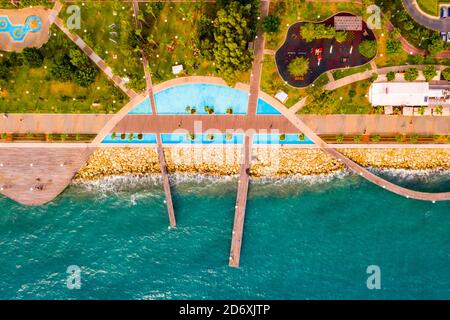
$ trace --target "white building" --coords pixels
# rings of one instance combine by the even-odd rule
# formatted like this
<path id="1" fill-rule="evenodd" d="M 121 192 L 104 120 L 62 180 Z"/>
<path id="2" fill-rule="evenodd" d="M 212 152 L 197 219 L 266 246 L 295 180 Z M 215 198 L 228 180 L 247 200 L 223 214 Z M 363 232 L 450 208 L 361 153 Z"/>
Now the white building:
<path id="1" fill-rule="evenodd" d="M 429 83 L 425 82 L 378 82 L 372 84 L 369 90 L 369 100 L 373 106 L 429 106 L 430 88 Z"/>

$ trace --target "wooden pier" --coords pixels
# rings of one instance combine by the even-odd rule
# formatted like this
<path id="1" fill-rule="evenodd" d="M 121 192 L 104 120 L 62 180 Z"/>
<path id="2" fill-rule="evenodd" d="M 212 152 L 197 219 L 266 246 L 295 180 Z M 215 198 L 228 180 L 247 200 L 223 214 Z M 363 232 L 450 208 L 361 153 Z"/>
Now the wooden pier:
<path id="1" fill-rule="evenodd" d="M 162 178 L 163 187 L 165 194 L 165 201 L 167 208 L 169 218 L 170 226 L 172 227 L 176 227 L 176 222 L 171 192 L 170 183 L 164 151 L 160 134 L 157 134 L 157 150 Z M 146 82 L 146 88 L 150 102 L 152 117 L 157 117 L 156 104 L 154 99 L 153 86 L 148 61 L 142 49 L 141 52 L 142 60 Z M 137 29 L 142 31 L 142 22 L 138 19 L 139 11 L 139 4 L 137 0 L 133 0 L 133 10 Z"/>
<path id="2" fill-rule="evenodd" d="M 160 164 L 163 186 L 165 194 L 165 200 L 167 207 L 169 218 L 171 228 L 172 227 L 176 227 L 176 221 L 174 211 L 172 198 L 171 193 L 170 184 L 164 152 L 162 144 L 160 135 L 158 133 L 157 138 L 157 150 Z"/>
<path id="3" fill-rule="evenodd" d="M 239 267 L 244 225 L 248 191 L 250 179 L 250 168 L 252 144 L 252 135 L 246 135 L 242 153 L 243 156 L 240 173 L 235 211 L 235 215 L 233 228 L 229 262 L 229 267 Z"/>

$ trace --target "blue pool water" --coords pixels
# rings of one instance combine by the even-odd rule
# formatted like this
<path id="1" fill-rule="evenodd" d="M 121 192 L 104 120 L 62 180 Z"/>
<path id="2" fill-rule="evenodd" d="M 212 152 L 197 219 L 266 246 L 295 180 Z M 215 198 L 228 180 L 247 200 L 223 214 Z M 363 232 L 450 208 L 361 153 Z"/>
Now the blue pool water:
<path id="1" fill-rule="evenodd" d="M 239 90 L 224 86 L 208 84 L 188 84 L 171 87 L 155 94 L 155 100 L 158 114 L 186 114 L 186 106 L 195 107 L 197 114 L 207 114 L 203 107 L 207 106 L 214 107 L 214 114 L 226 114 L 226 109 L 230 107 L 233 109 L 233 114 L 247 114 L 248 94 Z"/>
<path id="2" fill-rule="evenodd" d="M 356 176 L 349 175 L 324 182 L 282 180 L 266 184 L 253 182 L 250 186 L 240 269 L 232 269 L 227 266 L 234 212 L 237 181 L 204 179 L 200 181 L 178 178 L 173 185 L 173 195 L 178 227 L 169 231 L 163 191 L 159 181 L 151 179 L 121 179 L 85 186 L 72 186 L 52 203 L 39 207 L 24 207 L 0 196 L 0 299 L 358 299 L 450 299 L 450 202 L 431 203 L 405 199 L 373 185 Z M 366 269 L 370 264 L 381 267 L 381 290 L 368 290 Z M 66 286 L 68 265 L 78 265 L 81 269 L 81 290 L 69 290 Z"/>
<path id="3" fill-rule="evenodd" d="M 227 109 L 231 107 L 234 114 L 241 115 L 247 114 L 248 110 L 248 93 L 230 87 L 218 85 L 197 83 L 176 86 L 166 89 L 155 94 L 155 101 L 158 114 L 190 114 L 186 110 L 187 106 L 196 110 L 196 114 L 208 114 L 204 107 L 207 106 L 214 109 L 214 114 L 226 114 Z M 258 99 L 257 114 L 279 115 L 280 113 L 273 106 L 261 99 Z M 147 98 L 128 113 L 130 114 L 151 114 L 150 100 Z"/>
<path id="4" fill-rule="evenodd" d="M 132 109 L 129 113 L 130 114 L 152 114 L 152 112 L 149 98 L 146 98 L 140 103 Z"/>
<path id="5" fill-rule="evenodd" d="M 258 134 L 253 136 L 253 143 L 256 144 L 315 144 L 305 135 L 303 140 L 300 139 L 299 134 L 285 134 L 285 139 L 281 141 L 281 135 L 279 134 Z"/>
<path id="6" fill-rule="evenodd" d="M 208 134 L 196 134 L 194 140 L 191 140 L 187 134 L 181 133 L 179 134 L 175 133 L 170 134 L 161 134 L 161 139 L 163 144 L 243 144 L 243 134 L 234 134 L 230 140 L 227 140 L 226 134 L 212 134 L 214 139 L 212 140 L 209 139 Z"/>
<path id="7" fill-rule="evenodd" d="M 196 134 L 194 140 L 191 140 L 187 133 L 165 133 L 160 135 L 163 144 L 243 144 L 243 134 L 233 134 L 232 138 L 228 141 L 226 134 L 218 133 L 212 134 L 213 139 L 211 140 L 209 135 L 205 133 L 201 134 Z M 285 134 L 285 139 L 281 141 L 281 134 L 257 134 L 253 136 L 253 144 L 284 144 L 288 145 L 301 144 L 313 144 L 313 142 L 306 136 L 301 140 L 298 134 Z M 116 137 L 113 139 L 112 134 L 108 134 L 103 140 L 102 143 L 111 144 L 137 144 L 141 143 L 156 144 L 156 134 L 152 133 L 144 133 L 142 139 L 139 139 L 138 134 L 134 132 L 132 140 L 129 139 L 131 133 L 125 133 L 125 138 L 122 138 L 122 133 L 116 133 Z"/>
<path id="8" fill-rule="evenodd" d="M 0 16 L 0 32 L 8 32 L 14 41 L 22 41 L 25 37 L 28 32 L 36 32 L 41 29 L 42 23 L 39 17 L 33 15 L 28 17 L 24 25 L 13 25 L 7 16 Z M 34 29 L 30 25 L 32 21 L 37 21 L 37 25 Z"/>
<path id="9" fill-rule="evenodd" d="M 142 139 L 139 139 L 139 137 L 138 133 L 134 133 L 132 138 L 131 140 L 129 139 L 130 135 L 129 133 L 125 133 L 125 138 L 122 138 L 121 134 L 117 133 L 115 138 L 113 140 L 112 134 L 108 134 L 103 140 L 102 143 L 113 144 L 121 144 L 125 143 L 138 144 L 142 143 L 143 145 L 144 143 L 151 144 L 156 144 L 156 135 L 152 133 L 146 133 L 142 134 Z"/>
<path id="10" fill-rule="evenodd" d="M 260 98 L 259 97 L 257 108 L 257 114 L 276 115 L 281 115 L 281 113 L 271 105 L 265 101 Z"/>

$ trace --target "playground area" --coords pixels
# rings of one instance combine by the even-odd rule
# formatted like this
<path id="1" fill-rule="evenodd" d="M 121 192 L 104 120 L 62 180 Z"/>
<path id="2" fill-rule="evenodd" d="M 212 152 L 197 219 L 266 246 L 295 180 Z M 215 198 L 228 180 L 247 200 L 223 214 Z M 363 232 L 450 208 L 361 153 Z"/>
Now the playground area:
<path id="1" fill-rule="evenodd" d="M 38 48 L 48 41 L 49 34 L 49 30 L 51 23 L 51 17 L 52 11 L 41 7 L 34 7 L 36 8 L 14 9 L 0 9 L 0 51 L 20 51 L 27 47 L 34 47 Z"/>
<path id="2" fill-rule="evenodd" d="M 288 29 L 286 38 L 284 43 L 276 52 L 275 57 L 276 63 L 279 73 L 283 80 L 292 86 L 301 88 L 310 85 L 322 74 L 330 70 L 340 69 L 360 66 L 370 62 L 372 58 L 368 58 L 361 55 L 358 49 L 360 44 L 366 40 L 375 41 L 376 37 L 372 31 L 362 19 L 350 13 L 339 13 L 321 22 L 312 22 L 316 25 L 321 24 L 325 26 L 334 28 L 336 32 L 345 32 L 346 36 L 345 41 L 339 42 L 335 37 L 325 38 L 321 38 L 310 41 L 303 39 L 301 35 L 301 28 L 309 22 L 298 22 L 294 24 Z M 294 76 L 289 72 L 288 67 L 291 61 L 298 57 L 302 57 L 309 60 L 309 68 L 306 74 L 302 76 Z"/>

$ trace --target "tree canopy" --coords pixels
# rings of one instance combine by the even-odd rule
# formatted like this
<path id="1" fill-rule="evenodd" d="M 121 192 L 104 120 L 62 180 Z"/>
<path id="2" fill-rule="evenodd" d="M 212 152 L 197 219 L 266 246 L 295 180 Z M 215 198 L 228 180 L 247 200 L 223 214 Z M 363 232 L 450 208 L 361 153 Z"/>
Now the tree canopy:
<path id="1" fill-rule="evenodd" d="M 410 81 L 411 82 L 417 79 L 418 75 L 419 75 L 418 70 L 417 68 L 410 68 L 405 71 L 404 78 L 406 81 Z"/>
<path id="2" fill-rule="evenodd" d="M 365 57 L 368 58 L 372 58 L 376 55 L 377 51 L 377 45 L 376 41 L 370 40 L 365 40 L 361 42 L 358 49 L 360 54 Z"/>
<path id="3" fill-rule="evenodd" d="M 336 33 L 334 27 L 325 25 L 320 23 L 307 23 L 303 25 L 302 25 L 300 29 L 300 34 L 303 39 L 308 42 L 310 42 L 317 39 L 324 39 L 322 38 L 329 39 L 334 38 Z"/>
<path id="4" fill-rule="evenodd" d="M 289 63 L 288 67 L 288 71 L 292 76 L 296 77 L 303 76 L 308 72 L 309 68 L 309 59 L 302 57 L 296 57 Z"/>
<path id="5" fill-rule="evenodd" d="M 226 81 L 233 81 L 236 77 L 237 71 L 244 71 L 250 68 L 252 60 L 252 55 L 247 46 L 253 34 L 253 30 L 249 26 L 252 14 L 251 5 L 243 5 L 238 2 L 231 2 L 225 7 L 218 11 L 216 19 L 214 23 L 214 45 L 213 50 L 216 66 L 218 70 Z"/>

